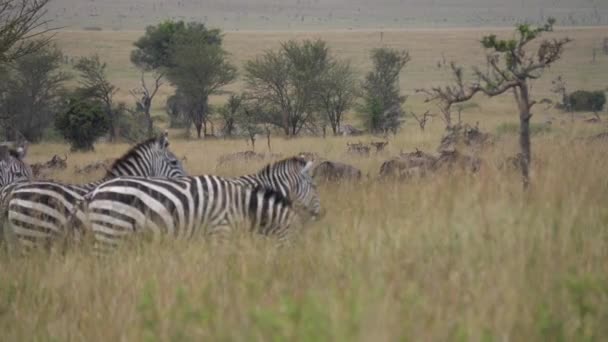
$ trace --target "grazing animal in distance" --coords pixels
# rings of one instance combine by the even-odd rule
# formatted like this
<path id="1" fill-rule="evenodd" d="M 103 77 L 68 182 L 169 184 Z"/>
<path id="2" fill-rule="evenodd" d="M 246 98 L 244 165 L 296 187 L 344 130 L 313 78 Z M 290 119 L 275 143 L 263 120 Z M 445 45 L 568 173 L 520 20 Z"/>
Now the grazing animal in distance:
<path id="1" fill-rule="evenodd" d="M 48 176 L 47 172 L 54 170 L 58 170 L 67 168 L 67 155 L 62 159 L 59 155 L 54 155 L 50 160 L 44 163 L 35 163 L 31 165 L 34 177 L 34 178 L 38 179 Z"/>
<path id="2" fill-rule="evenodd" d="M 383 151 L 388 144 L 388 141 L 385 141 L 381 142 L 371 142 L 370 145 L 374 147 L 376 149 L 376 153 L 379 153 Z"/>
<path id="3" fill-rule="evenodd" d="M 317 180 L 333 182 L 348 181 L 352 181 L 361 180 L 362 174 L 360 170 L 350 165 L 338 162 L 328 161 L 323 161 L 316 166 L 313 172 L 313 178 Z"/>
<path id="4" fill-rule="evenodd" d="M 222 155 L 218 160 L 218 165 L 223 165 L 234 162 L 245 161 L 259 161 L 264 160 L 265 156 L 262 154 L 257 153 L 253 151 L 245 151 L 243 152 L 238 152 L 230 154 Z"/>
<path id="5" fill-rule="evenodd" d="M 415 152 L 409 153 L 401 153 L 398 157 L 387 160 L 381 166 L 379 174 L 381 179 L 392 178 L 398 178 L 400 179 L 409 178 L 415 175 L 424 176 L 428 171 L 432 171 L 434 169 L 437 158 L 422 151 L 416 150 Z"/>
<path id="6" fill-rule="evenodd" d="M 365 156 L 369 156 L 370 152 L 370 147 L 360 142 L 359 143 L 355 143 L 351 144 L 352 143 L 347 143 L 347 152 L 354 155 Z"/>

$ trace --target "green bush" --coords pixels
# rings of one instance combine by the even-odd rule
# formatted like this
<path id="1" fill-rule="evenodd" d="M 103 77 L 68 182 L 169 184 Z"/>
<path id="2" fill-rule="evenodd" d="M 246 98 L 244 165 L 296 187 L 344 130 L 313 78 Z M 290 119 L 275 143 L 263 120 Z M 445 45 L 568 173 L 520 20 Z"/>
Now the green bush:
<path id="1" fill-rule="evenodd" d="M 568 101 L 573 111 L 585 111 L 598 112 L 602 111 L 606 102 L 606 96 L 604 91 L 588 91 L 580 90 L 572 93 L 568 96 Z"/>
<path id="2" fill-rule="evenodd" d="M 129 112 L 124 109 L 123 103 L 114 110 L 119 114 L 118 125 L 121 138 L 131 142 L 138 142 L 149 138 L 148 135 L 147 127 L 144 123 L 146 119 L 145 114 L 141 112 Z M 153 136 L 158 136 L 162 131 L 155 126 L 154 129 Z"/>
<path id="3" fill-rule="evenodd" d="M 67 108 L 56 116 L 55 125 L 56 129 L 61 133 L 65 140 L 71 144 L 71 151 L 90 151 L 94 150 L 93 143 L 100 137 L 107 133 L 109 128 L 109 121 L 100 104 L 96 101 L 71 96 L 68 102 Z"/>

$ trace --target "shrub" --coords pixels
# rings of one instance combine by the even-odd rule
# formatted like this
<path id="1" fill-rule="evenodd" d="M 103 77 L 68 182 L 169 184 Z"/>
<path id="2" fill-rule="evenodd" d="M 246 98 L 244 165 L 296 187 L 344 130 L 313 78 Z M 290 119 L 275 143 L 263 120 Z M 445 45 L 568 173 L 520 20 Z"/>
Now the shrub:
<path id="1" fill-rule="evenodd" d="M 120 137 L 130 142 L 136 143 L 136 142 L 144 140 L 148 138 L 148 127 L 142 123 L 146 122 L 146 116 L 144 112 L 132 111 L 127 110 L 126 105 L 121 103 L 114 109 L 116 113 L 119 113 L 118 126 Z M 161 132 L 157 127 L 153 127 L 153 135 L 158 136 Z"/>
<path id="2" fill-rule="evenodd" d="M 573 111 L 587 111 L 598 112 L 602 111 L 606 102 L 606 96 L 604 91 L 592 91 L 578 90 L 568 95 L 568 101 Z"/>
<path id="3" fill-rule="evenodd" d="M 68 102 L 67 108 L 56 116 L 55 127 L 71 145 L 71 151 L 90 151 L 94 150 L 93 143 L 100 137 L 107 133 L 109 128 L 109 121 L 102 108 L 101 104 L 96 101 L 71 96 Z"/>

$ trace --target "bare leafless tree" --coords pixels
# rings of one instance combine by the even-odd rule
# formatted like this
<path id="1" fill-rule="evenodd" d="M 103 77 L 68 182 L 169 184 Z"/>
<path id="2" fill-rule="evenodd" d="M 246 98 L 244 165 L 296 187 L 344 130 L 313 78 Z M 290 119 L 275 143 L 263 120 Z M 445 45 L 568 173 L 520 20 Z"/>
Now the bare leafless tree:
<path id="1" fill-rule="evenodd" d="M 453 62 L 450 63 L 454 84 L 433 87 L 429 89 L 417 89 L 416 92 L 427 94 L 426 103 L 434 102 L 437 106 L 448 129 L 452 126 L 452 106 L 453 104 L 465 102 L 471 99 L 475 94 L 481 90 L 478 83 L 470 84 L 465 83 L 463 75 L 463 68 Z"/>
<path id="2" fill-rule="evenodd" d="M 419 116 L 412 111 L 410 114 L 416 120 L 419 125 L 420 128 L 423 132 L 425 129 L 425 127 L 429 119 L 435 116 L 435 115 L 431 113 L 428 109 L 425 113 L 420 116 Z"/>
<path id="3" fill-rule="evenodd" d="M 46 6 L 50 0 L 0 0 L 0 63 L 9 63 L 20 57 L 31 53 L 48 44 L 52 37 L 49 33 L 57 28 L 48 28 L 49 20 L 44 19 L 47 13 Z M 39 39 L 30 39 L 35 37 Z"/>
<path id="4" fill-rule="evenodd" d="M 137 104 L 137 108 L 145 115 L 147 127 L 147 133 L 148 137 L 153 137 L 154 131 L 153 121 L 151 115 L 151 110 L 152 102 L 158 91 L 163 84 L 163 72 L 155 72 L 154 77 L 154 82 L 149 88 L 146 82 L 145 76 L 146 72 L 141 70 L 140 87 L 130 90 L 131 95 L 133 96 Z"/>

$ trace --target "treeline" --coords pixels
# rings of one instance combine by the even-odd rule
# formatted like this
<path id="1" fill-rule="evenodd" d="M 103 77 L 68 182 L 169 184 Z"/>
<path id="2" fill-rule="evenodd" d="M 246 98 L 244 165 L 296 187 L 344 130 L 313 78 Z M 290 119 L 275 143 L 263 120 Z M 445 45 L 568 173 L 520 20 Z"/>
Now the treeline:
<path id="1" fill-rule="evenodd" d="M 154 118 L 151 112 L 154 98 L 162 86 L 171 85 L 175 92 L 167 99 L 165 108 L 172 128 L 194 129 L 197 136 L 244 136 L 253 137 L 257 134 L 275 132 L 287 136 L 306 134 L 340 134 L 342 122 L 347 112 L 356 112 L 366 131 L 375 134 L 397 133 L 404 120 L 403 105 L 406 99 L 399 89 L 400 75 L 411 59 L 408 51 L 384 48 L 370 50 L 372 69 L 361 78 L 350 62 L 335 55 L 324 40 L 283 41 L 275 50 L 269 50 L 246 62 L 240 71 L 230 61 L 230 56 L 223 46 L 223 36 L 220 30 L 208 28 L 203 23 L 186 23 L 182 21 L 166 21 L 147 28 L 145 34 L 135 42 L 130 60 L 141 74 L 139 87 L 129 90 L 134 100 L 132 104 L 116 102 L 114 97 L 118 89 L 108 80 L 107 65 L 97 56 L 82 57 L 74 62 L 72 71 L 57 45 L 41 44 L 35 49 L 0 65 L 0 116 L 6 139 L 14 139 L 16 132 L 32 142 L 55 136 L 65 138 L 75 149 L 90 150 L 98 137 L 106 136 L 111 142 L 119 138 L 136 141 L 155 134 Z M 462 68 L 453 66 L 456 85 L 421 90 L 437 103 L 446 125 L 451 126 L 451 104 L 468 100 L 481 89 L 464 86 Z M 602 110 L 604 103 L 602 91 L 588 96 L 575 92 L 568 94 L 573 110 Z M 245 80 L 242 93 L 228 93 L 225 87 L 238 79 Z M 229 95 L 226 103 L 213 109 L 208 102 L 213 95 Z M 478 78 L 492 87 L 493 80 L 484 79 L 482 73 L 476 72 Z M 498 52 L 507 51 L 509 46 L 495 46 Z M 485 41 L 484 48 L 492 47 L 492 41 Z"/>
<path id="2" fill-rule="evenodd" d="M 238 79 L 237 68 L 229 62 L 228 54 L 223 48 L 221 31 L 207 28 L 202 24 L 167 21 L 147 29 L 145 35 L 135 43 L 136 48 L 131 57 L 132 62 L 144 72 L 154 72 L 157 77 L 165 77 L 177 90 L 167 101 L 167 110 L 173 126 L 194 126 L 198 137 L 209 133 L 208 126 L 219 120 L 222 126 L 219 130 L 223 136 L 251 134 L 264 130 L 276 129 L 288 136 L 298 135 L 305 131 L 317 134 L 328 129 L 338 135 L 344 114 L 359 103 L 358 98 L 364 98 L 363 105 L 358 109 L 371 132 L 397 131 L 403 114 L 399 108 L 404 100 L 399 91 L 399 75 L 409 60 L 408 52 L 389 49 L 372 50 L 373 69 L 362 83 L 357 78 L 356 73 L 348 61 L 337 58 L 323 40 L 285 41 L 275 50 L 267 51 L 254 59 L 246 62 L 240 76 L 245 80 L 245 87 L 242 93 L 232 94 L 226 104 L 214 110 L 209 106 L 209 96 L 225 94 L 224 87 Z"/>
<path id="3" fill-rule="evenodd" d="M 324 40 L 289 41 L 247 62 L 239 73 L 223 47 L 223 35 L 219 30 L 207 28 L 204 24 L 167 21 L 147 28 L 145 33 L 134 45 L 131 61 L 141 73 L 140 87 L 130 90 L 135 105 L 115 102 L 114 96 L 118 90 L 108 79 L 107 66 L 98 56 L 83 57 L 75 61 L 72 71 L 58 46 L 48 44 L 2 67 L 0 110 L 6 139 L 13 139 L 16 131 L 28 140 L 36 142 L 57 132 L 71 143 L 75 149 L 91 149 L 94 139 L 106 135 L 110 141 L 118 139 L 136 140 L 155 134 L 154 119 L 151 112 L 152 102 L 158 91 L 165 83 L 169 83 L 176 92 L 166 100 L 166 110 L 172 127 L 194 128 L 198 137 L 212 134 L 226 136 L 255 134 L 275 130 L 285 135 L 340 133 L 341 124 L 346 112 L 356 109 L 369 132 L 377 133 L 397 132 L 404 115 L 401 106 L 405 100 L 399 90 L 399 75 L 410 59 L 408 52 L 385 48 L 370 51 L 374 69 L 361 81 L 349 61 L 336 57 Z M 213 109 L 209 104 L 209 96 L 228 94 L 224 87 L 234 81 L 241 76 L 247 84 L 241 93 L 230 95 L 225 105 Z"/>

